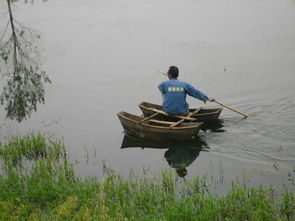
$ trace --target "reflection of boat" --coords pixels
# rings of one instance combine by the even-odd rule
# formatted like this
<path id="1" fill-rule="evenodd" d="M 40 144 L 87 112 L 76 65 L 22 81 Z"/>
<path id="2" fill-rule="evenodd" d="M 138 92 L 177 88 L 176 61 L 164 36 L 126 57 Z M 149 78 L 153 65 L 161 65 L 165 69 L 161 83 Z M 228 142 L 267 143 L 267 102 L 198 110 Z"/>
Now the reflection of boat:
<path id="1" fill-rule="evenodd" d="M 211 108 L 213 109 L 205 108 L 200 108 L 200 110 L 195 114 L 190 117 L 196 118 L 196 121 L 201 122 L 209 122 L 217 120 L 222 110 L 222 108 Z M 155 113 L 155 110 L 162 110 L 162 106 L 160 105 L 154 104 L 147 102 L 143 102 L 139 104 L 139 106 L 142 111 L 144 116 L 146 117 L 150 116 Z M 158 115 L 157 118 L 163 120 L 169 120 L 173 119 L 173 116 L 169 115 L 171 116 Z M 196 110 L 197 109 L 191 109 L 188 111 L 192 112 Z"/>
<path id="2" fill-rule="evenodd" d="M 180 147 L 194 149 L 200 149 L 207 148 L 207 143 L 201 139 L 200 138 L 192 140 L 186 141 L 173 141 L 155 140 L 140 138 L 134 137 L 128 134 L 126 134 L 123 139 L 121 146 L 122 149 L 127 148 L 137 147 L 138 148 L 148 148 L 163 149 L 167 149 L 173 147 Z"/>
<path id="3" fill-rule="evenodd" d="M 146 118 L 127 113 L 123 111 L 117 114 L 123 127 L 127 133 L 130 133 L 138 137 L 151 139 L 155 139 L 160 140 L 158 139 L 169 140 L 190 140 L 196 136 L 201 127 L 203 123 L 199 122 L 179 122 L 176 126 L 175 122 L 164 121 L 154 120 L 152 119 L 146 120 Z"/>
<path id="4" fill-rule="evenodd" d="M 204 151 L 208 150 L 207 143 L 200 138 L 193 141 L 158 141 L 147 139 L 133 137 L 130 135 L 126 134 L 123 139 L 121 147 L 122 149 L 129 148 L 141 148 L 168 149 L 165 153 L 164 156 L 166 160 L 170 167 L 175 169 L 177 173 L 180 177 L 184 177 L 187 173 L 186 167 L 193 163 L 199 155 L 200 151 Z"/>

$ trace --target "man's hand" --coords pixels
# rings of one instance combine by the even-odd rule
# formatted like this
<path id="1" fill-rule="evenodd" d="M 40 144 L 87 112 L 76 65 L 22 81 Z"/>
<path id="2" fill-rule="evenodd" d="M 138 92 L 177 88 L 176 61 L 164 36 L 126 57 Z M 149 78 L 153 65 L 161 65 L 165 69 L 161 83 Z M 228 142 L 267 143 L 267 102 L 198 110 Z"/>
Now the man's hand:
<path id="1" fill-rule="evenodd" d="M 212 97 L 210 98 L 209 99 L 210 102 L 215 102 L 215 97 Z"/>

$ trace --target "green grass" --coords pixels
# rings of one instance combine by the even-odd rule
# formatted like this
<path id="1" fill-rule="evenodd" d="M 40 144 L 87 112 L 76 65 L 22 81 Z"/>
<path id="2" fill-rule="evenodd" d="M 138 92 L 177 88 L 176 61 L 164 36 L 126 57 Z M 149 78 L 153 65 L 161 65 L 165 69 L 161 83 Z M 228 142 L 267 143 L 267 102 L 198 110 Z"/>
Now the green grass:
<path id="1" fill-rule="evenodd" d="M 125 178 L 111 169 L 105 169 L 105 178 L 101 180 L 95 177 L 78 178 L 74 173 L 73 166 L 69 163 L 63 143 L 59 141 L 48 142 L 43 134 L 31 134 L 26 136 L 13 138 L 9 143 L 0 145 L 0 159 L 3 165 L 3 170 L 0 176 L 0 220 L 108 220 L 188 220 L 295 220 L 295 193 L 285 192 L 280 199 L 274 197 L 274 190 L 266 187 L 254 188 L 246 188 L 240 185 L 233 183 L 230 191 L 225 196 L 218 196 L 206 191 L 205 180 L 197 177 L 194 180 L 178 183 L 171 171 L 163 171 L 159 176 L 151 178 L 139 177 L 132 173 L 129 178 Z"/>
<path id="2" fill-rule="evenodd" d="M 7 160 L 12 162 L 14 164 L 21 163 L 21 161 L 25 159 L 28 160 L 36 160 L 40 158 L 52 158 L 59 159 L 65 152 L 65 148 L 63 144 L 59 141 L 55 140 L 54 142 L 47 142 L 45 136 L 39 133 L 35 134 L 31 134 L 33 133 L 23 136 L 16 136 L 11 138 L 9 144 L 2 144 L 0 148 L 0 158 L 5 161 Z"/>

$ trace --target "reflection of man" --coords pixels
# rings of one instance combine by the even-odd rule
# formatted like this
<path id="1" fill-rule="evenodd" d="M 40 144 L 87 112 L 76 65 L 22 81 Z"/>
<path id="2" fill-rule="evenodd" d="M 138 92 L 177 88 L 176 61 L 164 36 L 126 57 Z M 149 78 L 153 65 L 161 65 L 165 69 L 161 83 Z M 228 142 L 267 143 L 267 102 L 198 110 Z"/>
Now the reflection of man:
<path id="1" fill-rule="evenodd" d="M 194 149 L 183 147 L 171 147 L 173 148 L 169 148 L 165 153 L 164 156 L 171 167 L 176 169 L 176 171 L 179 177 L 183 177 L 187 175 L 187 172 L 186 167 L 190 165 L 199 155 L 200 149 Z"/>

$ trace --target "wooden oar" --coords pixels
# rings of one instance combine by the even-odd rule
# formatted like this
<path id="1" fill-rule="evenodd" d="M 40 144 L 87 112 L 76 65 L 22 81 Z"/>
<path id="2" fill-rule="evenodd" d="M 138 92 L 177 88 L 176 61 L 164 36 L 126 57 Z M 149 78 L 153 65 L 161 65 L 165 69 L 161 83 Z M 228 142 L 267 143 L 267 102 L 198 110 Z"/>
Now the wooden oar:
<path id="1" fill-rule="evenodd" d="M 216 100 L 214 100 L 214 102 L 226 108 L 228 108 L 228 109 L 233 111 L 242 115 L 246 118 L 247 117 L 249 117 L 249 115 L 241 112 L 235 109 L 220 102 Z"/>
<path id="2" fill-rule="evenodd" d="M 145 118 L 138 122 L 140 124 L 156 116 L 160 114 L 161 113 L 156 112 L 158 113 L 155 113 L 150 116 Z"/>
<path id="3" fill-rule="evenodd" d="M 216 100 L 214 100 L 214 102 L 226 108 L 228 108 L 228 109 L 233 111 L 242 115 L 246 118 L 247 117 L 249 117 L 249 115 L 241 112 L 235 109 L 220 102 Z M 161 71 L 159 71 L 160 73 L 166 76 L 169 76 L 167 74 Z"/>
<path id="4" fill-rule="evenodd" d="M 160 71 L 158 72 L 166 76 L 167 78 L 168 74 L 164 73 L 166 72 Z"/>
<path id="5" fill-rule="evenodd" d="M 202 108 L 197 108 L 195 111 L 191 112 L 188 112 L 190 113 L 186 116 L 189 117 L 190 117 L 200 111 Z M 171 128 L 176 126 L 183 122 L 185 119 L 181 119 L 183 120 L 180 120 L 169 126 Z"/>

